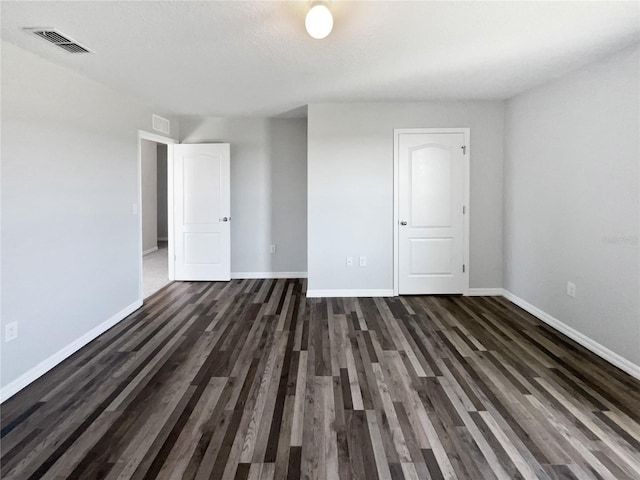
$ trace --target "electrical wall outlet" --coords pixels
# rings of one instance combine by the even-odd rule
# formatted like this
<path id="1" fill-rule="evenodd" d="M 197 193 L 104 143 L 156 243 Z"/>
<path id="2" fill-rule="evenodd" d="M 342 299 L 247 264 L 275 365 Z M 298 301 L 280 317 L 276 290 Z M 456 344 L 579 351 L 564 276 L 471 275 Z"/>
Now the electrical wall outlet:
<path id="1" fill-rule="evenodd" d="M 575 284 L 571 282 L 567 282 L 567 295 L 573 298 L 577 297 L 576 296 L 576 286 Z"/>
<path id="2" fill-rule="evenodd" d="M 362 267 L 366 267 L 367 263 L 366 257 L 364 256 L 360 256 L 359 259 L 359 266 Z"/>
<path id="3" fill-rule="evenodd" d="M 353 266 L 353 257 L 349 256 L 347 257 L 346 258 L 346 266 L 350 267 Z"/>
<path id="4" fill-rule="evenodd" d="M 277 245 L 273 244 L 271 245 L 270 246 L 270 253 L 272 254 L 276 254 L 277 252 Z"/>
<path id="5" fill-rule="evenodd" d="M 137 215 L 138 211 L 138 207 L 137 204 L 133 203 L 131 206 L 131 211 L 132 215 Z"/>
<path id="6" fill-rule="evenodd" d="M 5 325 L 5 342 L 8 342 L 13 340 L 17 338 L 18 336 L 18 323 L 16 322 L 12 322 Z"/>

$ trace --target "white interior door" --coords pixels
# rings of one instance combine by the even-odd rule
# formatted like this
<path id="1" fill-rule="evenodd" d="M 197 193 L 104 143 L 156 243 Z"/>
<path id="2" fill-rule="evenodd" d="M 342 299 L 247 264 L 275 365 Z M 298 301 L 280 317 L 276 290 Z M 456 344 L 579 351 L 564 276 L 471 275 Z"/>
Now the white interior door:
<path id="1" fill-rule="evenodd" d="M 467 285 L 467 275 L 465 261 L 464 215 L 463 211 L 465 195 L 465 170 L 464 157 L 466 153 L 465 133 L 401 133 L 397 134 L 398 174 L 399 178 L 398 213 L 399 218 L 398 235 L 398 294 L 455 294 L 464 293 Z"/>
<path id="2" fill-rule="evenodd" d="M 174 163 L 174 190 L 175 280 L 187 280 L 230 281 L 230 144 L 180 144 L 173 147 Z"/>

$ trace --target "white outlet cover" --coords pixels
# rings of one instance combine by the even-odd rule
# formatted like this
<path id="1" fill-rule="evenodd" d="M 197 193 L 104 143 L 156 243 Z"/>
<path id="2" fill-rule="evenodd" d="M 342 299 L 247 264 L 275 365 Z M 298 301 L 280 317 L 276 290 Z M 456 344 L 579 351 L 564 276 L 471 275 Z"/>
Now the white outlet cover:
<path id="1" fill-rule="evenodd" d="M 346 257 L 346 265 L 348 266 L 352 266 L 353 264 L 353 257 Z"/>
<path id="2" fill-rule="evenodd" d="M 365 267 L 367 265 L 367 261 L 365 256 L 361 256 L 359 259 L 359 263 L 360 267 Z"/>

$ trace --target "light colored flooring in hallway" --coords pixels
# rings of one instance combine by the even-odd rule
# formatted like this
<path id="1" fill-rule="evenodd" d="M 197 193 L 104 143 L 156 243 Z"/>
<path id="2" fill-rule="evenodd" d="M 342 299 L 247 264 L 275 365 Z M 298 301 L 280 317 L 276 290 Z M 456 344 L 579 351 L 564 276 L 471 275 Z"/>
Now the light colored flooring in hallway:
<path id="1" fill-rule="evenodd" d="M 640 383 L 500 297 L 426 297 L 305 299 L 305 280 L 236 280 L 229 282 L 175 282 L 151 297 L 140 309 L 2 405 L 2 477 L 8 479 L 301 479 L 483 479 L 640 479 Z"/>
<path id="2" fill-rule="evenodd" d="M 143 256 L 143 298 L 147 298 L 152 294 L 156 292 L 169 283 L 168 272 L 168 246 L 166 241 L 158 241 L 158 250 Z"/>

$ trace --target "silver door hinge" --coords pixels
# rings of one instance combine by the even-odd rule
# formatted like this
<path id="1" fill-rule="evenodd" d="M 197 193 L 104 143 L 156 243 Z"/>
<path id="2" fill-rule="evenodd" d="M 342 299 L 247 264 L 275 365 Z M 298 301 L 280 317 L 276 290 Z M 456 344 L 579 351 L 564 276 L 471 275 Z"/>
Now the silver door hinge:
<path id="1" fill-rule="evenodd" d="M 463 263 L 462 270 L 464 274 L 466 270 L 466 268 L 464 264 Z"/>
<path id="2" fill-rule="evenodd" d="M 463 206 L 462 213 L 465 214 L 466 214 L 466 206 Z"/>
<path id="3" fill-rule="evenodd" d="M 462 152 L 463 150 L 463 155 L 466 155 L 466 146 L 461 146 Z"/>

